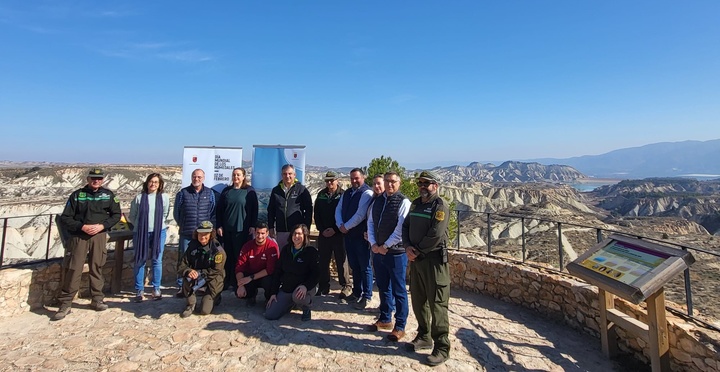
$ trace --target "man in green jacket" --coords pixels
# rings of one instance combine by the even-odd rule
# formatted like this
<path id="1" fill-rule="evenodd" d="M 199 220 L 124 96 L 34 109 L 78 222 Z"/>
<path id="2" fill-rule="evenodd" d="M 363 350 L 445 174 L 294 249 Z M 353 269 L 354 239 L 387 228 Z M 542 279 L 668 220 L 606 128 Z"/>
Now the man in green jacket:
<path id="1" fill-rule="evenodd" d="M 95 168 L 89 171 L 87 178 L 87 185 L 71 194 L 60 217 L 63 227 L 70 235 L 65 250 L 61 291 L 58 300 L 61 306 L 51 320 L 57 321 L 65 318 L 71 311 L 72 301 L 79 289 L 84 263 L 88 258 L 90 290 L 92 298 L 91 308 L 97 311 L 104 311 L 109 307 L 104 302 L 103 287 L 104 281 L 102 270 L 107 258 L 107 232 L 121 219 L 121 211 L 118 199 L 112 191 L 102 187 L 105 175 L 101 169 Z"/>
<path id="2" fill-rule="evenodd" d="M 414 340 L 408 344 L 408 348 L 415 351 L 433 348 L 432 353 L 427 358 L 427 364 L 434 366 L 444 363 L 449 357 L 450 346 L 449 341 L 449 319 L 448 312 L 450 276 L 447 253 L 449 207 L 438 194 L 438 176 L 429 171 L 422 171 L 417 180 L 420 196 L 412 202 L 409 213 L 404 221 L 402 229 L 402 243 L 411 264 L 410 277 L 410 289 L 412 306 L 418 322 L 418 333 Z"/>

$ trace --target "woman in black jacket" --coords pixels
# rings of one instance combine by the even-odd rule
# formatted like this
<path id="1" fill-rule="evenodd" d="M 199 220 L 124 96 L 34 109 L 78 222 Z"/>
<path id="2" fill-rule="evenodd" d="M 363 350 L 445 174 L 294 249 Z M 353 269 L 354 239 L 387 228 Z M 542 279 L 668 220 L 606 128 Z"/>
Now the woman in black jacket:
<path id="1" fill-rule="evenodd" d="M 271 294 L 266 307 L 265 317 L 270 320 L 277 320 L 292 309 L 293 304 L 298 305 L 302 310 L 302 320 L 307 321 L 311 319 L 311 309 L 312 299 L 316 292 L 319 276 L 318 252 L 316 248 L 308 245 L 309 239 L 309 232 L 307 226 L 303 224 L 294 225 L 288 242 L 281 250 L 273 276 L 273 283 L 271 289 Z"/>

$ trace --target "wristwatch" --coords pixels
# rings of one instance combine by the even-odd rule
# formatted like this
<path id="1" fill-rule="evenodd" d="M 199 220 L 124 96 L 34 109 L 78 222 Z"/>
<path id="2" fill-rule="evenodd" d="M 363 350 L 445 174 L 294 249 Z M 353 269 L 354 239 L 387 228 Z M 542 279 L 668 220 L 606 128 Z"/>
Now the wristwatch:
<path id="1" fill-rule="evenodd" d="M 255 277 L 254 274 L 252 274 L 248 277 L 250 277 L 251 281 L 253 281 Z"/>

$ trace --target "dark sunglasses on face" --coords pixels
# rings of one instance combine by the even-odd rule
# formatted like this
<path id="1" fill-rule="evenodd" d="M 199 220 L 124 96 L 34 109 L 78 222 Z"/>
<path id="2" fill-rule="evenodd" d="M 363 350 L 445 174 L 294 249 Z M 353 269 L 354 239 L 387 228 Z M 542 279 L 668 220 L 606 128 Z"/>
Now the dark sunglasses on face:
<path id="1" fill-rule="evenodd" d="M 434 182 L 424 181 L 418 181 L 417 184 L 420 187 L 427 187 L 432 184 L 434 184 Z"/>

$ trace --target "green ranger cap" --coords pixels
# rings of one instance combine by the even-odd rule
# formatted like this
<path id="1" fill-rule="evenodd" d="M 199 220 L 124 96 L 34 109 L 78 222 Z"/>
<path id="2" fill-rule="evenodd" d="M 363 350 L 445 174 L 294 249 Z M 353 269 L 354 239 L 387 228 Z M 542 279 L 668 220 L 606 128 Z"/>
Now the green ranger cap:
<path id="1" fill-rule="evenodd" d="M 213 226 L 212 222 L 208 221 L 202 221 L 196 230 L 198 232 L 205 233 L 214 231 L 213 230 Z"/>
<path id="2" fill-rule="evenodd" d="M 418 176 L 418 180 L 423 179 L 429 181 L 433 183 L 437 183 L 439 182 L 439 178 L 436 174 L 431 171 L 422 171 Z"/>
<path id="3" fill-rule="evenodd" d="M 104 174 L 103 170 L 100 168 L 94 168 L 90 170 L 88 174 L 88 177 L 95 178 L 104 178 L 105 175 Z"/>

